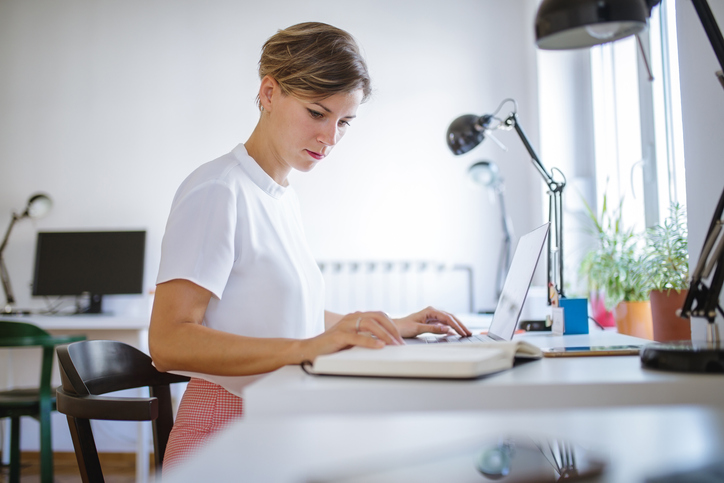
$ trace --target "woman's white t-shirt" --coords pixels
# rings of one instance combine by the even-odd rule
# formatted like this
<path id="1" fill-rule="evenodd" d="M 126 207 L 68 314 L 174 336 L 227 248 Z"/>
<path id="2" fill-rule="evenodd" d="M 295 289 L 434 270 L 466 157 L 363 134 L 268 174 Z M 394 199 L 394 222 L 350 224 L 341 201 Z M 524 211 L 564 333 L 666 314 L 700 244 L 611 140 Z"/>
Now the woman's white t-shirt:
<path id="1" fill-rule="evenodd" d="M 251 337 L 272 338 L 309 338 L 324 332 L 324 281 L 306 241 L 297 196 L 292 188 L 279 186 L 248 154 L 241 143 L 232 152 L 199 167 L 182 183 L 174 198 L 163 239 L 160 266 L 157 283 L 178 279 L 186 279 L 213 293 L 202 323 L 213 329 Z M 233 377 L 186 373 L 219 384 L 232 393 L 240 396 L 242 387 L 260 376 Z"/>

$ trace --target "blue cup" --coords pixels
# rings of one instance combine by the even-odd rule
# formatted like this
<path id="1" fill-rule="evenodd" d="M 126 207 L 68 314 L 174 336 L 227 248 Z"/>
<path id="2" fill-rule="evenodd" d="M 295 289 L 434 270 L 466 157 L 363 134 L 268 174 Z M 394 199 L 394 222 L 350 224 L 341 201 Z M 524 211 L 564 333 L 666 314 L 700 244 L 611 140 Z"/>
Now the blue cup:
<path id="1" fill-rule="evenodd" d="M 589 334 L 588 323 L 588 299 L 584 298 L 561 298 L 558 305 L 563 308 L 564 324 L 564 335 L 579 334 Z"/>

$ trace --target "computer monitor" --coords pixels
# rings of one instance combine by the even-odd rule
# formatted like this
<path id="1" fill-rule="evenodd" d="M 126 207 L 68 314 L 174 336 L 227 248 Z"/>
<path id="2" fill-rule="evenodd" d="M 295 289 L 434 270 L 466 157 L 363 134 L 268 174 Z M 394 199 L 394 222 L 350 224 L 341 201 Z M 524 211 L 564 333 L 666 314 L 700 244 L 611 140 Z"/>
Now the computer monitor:
<path id="1" fill-rule="evenodd" d="M 37 238 L 32 296 L 78 296 L 86 293 L 90 294 L 90 306 L 83 312 L 92 313 L 102 313 L 102 296 L 114 294 L 143 294 L 143 280 L 146 231 L 80 231 L 78 232 L 39 232 Z"/>

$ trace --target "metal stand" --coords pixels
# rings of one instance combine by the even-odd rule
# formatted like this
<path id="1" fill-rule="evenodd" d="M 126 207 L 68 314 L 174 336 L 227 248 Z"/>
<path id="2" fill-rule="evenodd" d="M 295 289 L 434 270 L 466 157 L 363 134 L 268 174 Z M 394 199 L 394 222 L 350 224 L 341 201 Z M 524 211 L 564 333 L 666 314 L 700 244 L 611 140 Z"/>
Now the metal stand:
<path id="1" fill-rule="evenodd" d="M 503 235 L 503 239 L 500 252 L 496 282 L 496 293 L 498 299 L 502 293 L 503 287 L 510 266 L 512 245 L 510 224 L 508 219 L 503 192 L 504 190 L 502 182 L 495 186 L 495 191 L 497 195 L 500 206 Z"/>
<path id="2" fill-rule="evenodd" d="M 7 244 L 11 232 L 14 225 L 20 218 L 17 214 L 13 213 L 11 221 L 7 229 L 2 242 L 0 245 L 0 277 L 6 298 L 6 303 L 2 312 L 4 314 L 13 314 L 13 307 L 15 300 L 10 281 L 8 272 L 2 254 Z"/>
<path id="3" fill-rule="evenodd" d="M 548 276 L 548 283 L 553 285 L 560 298 L 565 297 L 564 288 L 563 261 L 563 217 L 562 196 L 566 181 L 560 170 L 555 169 L 563 179 L 558 181 L 554 179 L 553 175 L 544 167 L 529 141 L 518 121 L 516 112 L 512 112 L 503 122 L 505 126 L 514 128 L 532 159 L 534 165 L 544 179 L 548 188 L 549 204 L 549 220 L 553 226 L 548 237 L 548 252 L 547 256 Z M 552 304 L 550 290 L 548 290 L 548 305 Z"/>
<path id="4" fill-rule="evenodd" d="M 724 349 L 719 342 L 699 341 L 682 341 L 666 343 L 655 343 L 644 346 L 641 351 L 641 361 L 644 368 L 670 371 L 702 373 L 724 373 Z"/>

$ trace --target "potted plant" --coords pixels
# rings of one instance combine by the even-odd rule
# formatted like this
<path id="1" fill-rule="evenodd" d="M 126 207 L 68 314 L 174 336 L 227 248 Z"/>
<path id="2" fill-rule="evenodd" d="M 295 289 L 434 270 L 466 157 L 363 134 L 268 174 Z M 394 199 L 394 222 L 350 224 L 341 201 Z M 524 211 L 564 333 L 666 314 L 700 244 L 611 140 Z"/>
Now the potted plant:
<path id="1" fill-rule="evenodd" d="M 622 221 L 622 201 L 615 210 L 609 211 L 606 195 L 604 193 L 601 215 L 597 215 L 584 200 L 593 228 L 592 233 L 596 242 L 595 248 L 587 253 L 581 264 L 580 273 L 587 280 L 593 303 L 593 294 L 602 294 L 605 309 L 611 311 L 619 332 L 644 338 L 653 339 L 653 333 L 649 300 L 648 281 L 640 263 L 643 256 L 641 238 L 632 228 L 624 229 Z"/>
<path id="2" fill-rule="evenodd" d="M 658 225 L 647 230 L 646 236 L 647 252 L 643 262 L 650 290 L 650 299 L 652 315 L 654 340 L 659 341 L 690 340 L 691 336 L 690 320 L 678 317 L 676 310 L 682 307 L 688 291 L 688 234 L 685 209 L 680 204 L 671 204 L 669 215 L 662 225 Z"/>
<path id="3" fill-rule="evenodd" d="M 620 229 L 620 216 L 616 219 L 608 210 L 607 197 L 604 193 L 601 215 L 597 216 L 588 204 L 584 198 L 582 200 L 587 210 L 592 227 L 589 234 L 595 239 L 595 249 L 590 250 L 584 257 L 579 268 L 579 272 L 582 277 L 586 281 L 592 310 L 592 315 L 597 324 L 606 327 L 612 327 L 616 325 L 611 312 L 612 306 L 606 303 L 606 290 L 613 267 L 613 255 L 616 250 L 615 245 L 616 234 Z"/>
<path id="4" fill-rule="evenodd" d="M 618 332 L 646 339 L 653 339 L 653 326 L 649 296 L 649 287 L 646 274 L 643 268 L 642 259 L 641 236 L 630 231 L 631 238 L 622 245 L 618 260 L 619 268 L 621 275 L 613 285 L 614 290 L 610 300 L 619 300 L 613 308 L 613 314 Z"/>

